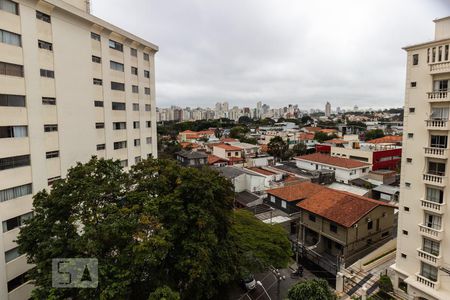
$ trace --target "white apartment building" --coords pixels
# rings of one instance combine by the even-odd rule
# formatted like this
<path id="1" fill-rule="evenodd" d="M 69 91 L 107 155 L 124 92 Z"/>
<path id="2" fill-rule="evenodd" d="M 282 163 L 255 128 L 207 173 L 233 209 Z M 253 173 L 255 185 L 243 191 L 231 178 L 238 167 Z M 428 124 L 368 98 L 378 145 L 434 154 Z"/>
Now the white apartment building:
<path id="1" fill-rule="evenodd" d="M 126 168 L 151 155 L 157 156 L 155 108 L 154 54 L 158 51 L 158 47 L 90 14 L 87 0 L 42 0 L 38 1 L 22 0 L 0 0 L 0 221 L 2 225 L 0 232 L 0 300 L 28 299 L 32 286 L 26 283 L 24 274 L 32 267 L 26 264 L 25 256 L 18 253 L 15 241 L 22 222 L 31 215 L 33 194 L 50 186 L 57 179 L 65 177 L 67 170 L 77 162 L 87 162 L 93 154 L 99 157 L 119 159 Z"/>
<path id="2" fill-rule="evenodd" d="M 450 97 L 448 91 L 450 76 L 450 17 L 435 20 L 435 40 L 404 48 L 407 52 L 407 63 L 405 109 L 402 163 L 396 263 L 391 267 L 395 272 L 394 288 L 408 299 L 450 299 L 450 212 L 447 204 L 450 190 L 448 157 L 448 146 Z"/>

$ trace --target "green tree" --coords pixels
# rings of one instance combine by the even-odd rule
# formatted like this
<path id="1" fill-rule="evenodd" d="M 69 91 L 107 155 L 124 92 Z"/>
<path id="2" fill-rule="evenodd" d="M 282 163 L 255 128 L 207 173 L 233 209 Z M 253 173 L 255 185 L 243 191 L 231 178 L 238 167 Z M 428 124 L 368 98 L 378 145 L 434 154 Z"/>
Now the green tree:
<path id="1" fill-rule="evenodd" d="M 337 135 L 333 134 L 330 135 L 326 133 L 322 132 L 318 131 L 320 132 L 316 132 L 314 136 L 314 139 L 321 143 L 327 140 L 329 140 L 337 137 Z"/>
<path id="2" fill-rule="evenodd" d="M 301 123 L 304 124 L 312 124 L 314 121 L 310 116 L 306 115 L 301 118 Z"/>
<path id="3" fill-rule="evenodd" d="M 178 293 L 174 291 L 169 287 L 168 286 L 164 286 L 155 290 L 155 291 L 151 293 L 148 299 L 149 300 L 180 300 L 180 298 L 179 293 Z"/>
<path id="4" fill-rule="evenodd" d="M 240 138 L 239 141 L 243 143 L 247 143 L 255 145 L 257 144 L 257 139 L 252 137 L 251 137 L 244 136 Z"/>
<path id="5" fill-rule="evenodd" d="M 250 117 L 246 116 L 241 116 L 240 118 L 239 116 L 238 123 L 241 124 L 248 125 L 253 123 L 253 121 Z"/>
<path id="6" fill-rule="evenodd" d="M 256 218 L 249 212 L 245 210 L 237 210 L 234 214 L 234 221 L 231 232 L 235 244 L 237 249 L 238 263 L 238 270 L 240 275 L 243 276 L 253 273 L 264 271 L 269 266 L 273 266 L 277 268 L 282 268 L 286 267 L 292 254 L 291 247 L 286 230 L 282 226 L 266 224 Z"/>
<path id="7" fill-rule="evenodd" d="M 294 145 L 292 149 L 295 155 L 303 155 L 307 153 L 307 147 L 303 142 L 297 143 L 299 144 Z"/>
<path id="8" fill-rule="evenodd" d="M 241 126 L 237 126 L 232 128 L 231 128 L 229 136 L 230 138 L 234 138 L 238 139 L 244 136 L 245 134 L 245 133 L 249 132 L 249 129 L 246 127 Z"/>
<path id="9" fill-rule="evenodd" d="M 308 280 L 300 282 L 296 284 L 289 290 L 288 295 L 288 300 L 333 300 L 337 299 L 336 295 L 330 288 L 326 280 L 322 279 L 311 279 L 313 280 Z"/>
<path id="10" fill-rule="evenodd" d="M 288 145 L 280 136 L 276 136 L 272 138 L 268 144 L 268 152 L 269 154 L 274 156 L 276 160 L 277 159 L 282 159 L 284 155 L 284 154 L 288 149 Z"/>
<path id="11" fill-rule="evenodd" d="M 380 138 L 385 136 L 383 130 L 379 129 L 372 129 L 374 130 L 370 130 L 365 133 L 365 140 L 368 141 L 373 139 Z"/>
<path id="12" fill-rule="evenodd" d="M 387 295 L 388 293 L 393 292 L 393 285 L 391 280 L 389 276 L 385 275 L 381 275 L 378 282 L 379 283 L 380 293 L 384 294 L 382 295 Z"/>

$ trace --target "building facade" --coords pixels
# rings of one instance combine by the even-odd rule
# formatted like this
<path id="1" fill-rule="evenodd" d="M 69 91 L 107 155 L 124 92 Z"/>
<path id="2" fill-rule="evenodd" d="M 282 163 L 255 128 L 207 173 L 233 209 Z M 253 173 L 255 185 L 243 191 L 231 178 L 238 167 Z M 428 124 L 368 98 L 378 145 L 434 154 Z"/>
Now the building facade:
<path id="1" fill-rule="evenodd" d="M 449 209 L 446 205 L 449 190 L 448 159 L 449 108 L 450 98 L 448 92 L 448 85 L 450 77 L 450 17 L 435 20 L 435 40 L 425 43 L 404 48 L 407 52 L 407 65 L 402 169 L 401 174 L 401 183 L 396 262 L 392 267 L 395 272 L 394 288 L 408 299 L 450 299 L 450 237 L 449 233 L 450 227 Z"/>
<path id="2" fill-rule="evenodd" d="M 26 283 L 25 274 L 32 266 L 27 265 L 25 256 L 18 253 L 15 240 L 23 221 L 31 216 L 33 194 L 50 187 L 54 181 L 65 177 L 68 169 L 77 162 L 87 162 L 93 154 L 103 158 L 118 159 L 126 169 L 142 159 L 157 155 L 155 111 L 154 55 L 158 47 L 104 21 L 89 14 L 89 1 L 79 0 L 62 1 L 56 0 L 29 1 L 23 0 L 0 0 L 0 219 L 2 226 L 0 233 L 0 299 L 28 299 L 32 286 Z"/>

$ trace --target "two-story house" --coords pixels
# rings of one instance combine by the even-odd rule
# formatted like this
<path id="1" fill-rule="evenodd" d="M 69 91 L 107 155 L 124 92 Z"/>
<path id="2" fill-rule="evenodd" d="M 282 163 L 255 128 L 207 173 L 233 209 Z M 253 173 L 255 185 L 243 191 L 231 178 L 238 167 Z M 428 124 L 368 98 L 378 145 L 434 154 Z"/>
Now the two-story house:
<path id="1" fill-rule="evenodd" d="M 212 149 L 212 154 L 218 157 L 225 159 L 229 162 L 229 165 L 240 164 L 244 162 L 243 153 L 243 149 L 239 147 L 223 143 L 219 143 L 221 144 L 217 144 L 213 145 Z"/>
<path id="2" fill-rule="evenodd" d="M 177 161 L 181 164 L 185 166 L 194 167 L 200 167 L 206 165 L 208 162 L 208 155 L 204 153 L 196 151 L 190 150 L 192 151 L 182 150 L 178 152 L 177 153 Z"/>

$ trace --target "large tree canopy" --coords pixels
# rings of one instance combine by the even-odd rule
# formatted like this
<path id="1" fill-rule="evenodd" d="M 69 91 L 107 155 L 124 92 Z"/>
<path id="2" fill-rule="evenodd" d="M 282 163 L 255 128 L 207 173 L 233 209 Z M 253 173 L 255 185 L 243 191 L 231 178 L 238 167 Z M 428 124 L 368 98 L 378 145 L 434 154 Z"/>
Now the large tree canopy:
<path id="1" fill-rule="evenodd" d="M 322 279 L 314 279 L 310 280 L 304 281 L 298 283 L 291 288 L 288 293 L 288 300 L 334 300 L 337 298 L 335 293 L 331 290 L 326 280 Z"/>
<path id="2" fill-rule="evenodd" d="M 252 272 L 256 270 L 247 260 L 239 255 L 256 249 L 253 256 L 258 258 L 262 265 L 282 265 L 289 250 L 285 232 L 269 225 L 242 228 L 243 220 L 254 216 L 242 216 L 233 212 L 233 189 L 230 182 L 210 168 L 199 169 L 182 167 L 172 160 L 146 160 L 131 168 L 130 172 L 124 172 L 117 162 L 94 158 L 86 164 L 79 164 L 69 170 L 66 178 L 54 183 L 51 192 L 43 191 L 34 196 L 34 216 L 22 229 L 18 238 L 20 252 L 27 254 L 28 262 L 36 265 L 29 274 L 36 287 L 32 294 L 34 299 L 151 299 L 163 295 L 169 299 L 208 299 L 216 297 L 228 283 L 238 277 L 243 266 Z M 58 289 L 52 287 L 51 269 L 53 258 L 97 258 L 99 263 L 99 284 L 97 289 Z M 253 235 L 258 236 L 258 240 L 251 240 Z"/>

